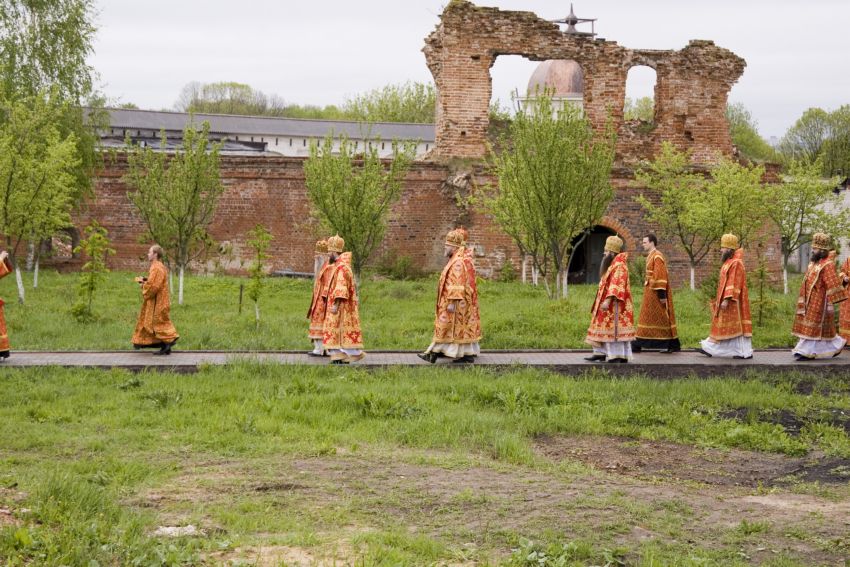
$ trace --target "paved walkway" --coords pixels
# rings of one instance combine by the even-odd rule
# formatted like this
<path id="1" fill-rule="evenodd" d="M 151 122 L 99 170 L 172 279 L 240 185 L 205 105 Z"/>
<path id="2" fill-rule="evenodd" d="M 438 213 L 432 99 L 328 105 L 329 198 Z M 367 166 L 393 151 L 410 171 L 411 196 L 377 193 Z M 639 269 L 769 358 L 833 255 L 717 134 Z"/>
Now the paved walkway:
<path id="1" fill-rule="evenodd" d="M 850 350 L 835 358 L 796 363 L 789 350 L 769 350 L 757 351 L 751 360 L 709 358 L 695 351 L 684 351 L 676 354 L 646 353 L 636 354 L 631 364 L 617 364 L 591 363 L 584 360 L 589 351 L 485 351 L 478 358 L 474 366 L 497 367 L 526 366 L 551 369 L 566 373 L 580 373 L 592 367 L 604 368 L 616 373 L 644 373 L 659 377 L 673 377 L 691 373 L 703 376 L 721 375 L 749 370 L 776 371 L 795 370 L 812 371 L 820 373 L 850 373 Z M 155 369 L 194 372 L 201 365 L 219 365 L 242 360 L 270 362 L 297 365 L 326 365 L 330 359 L 310 357 L 301 352 L 253 352 L 183 351 L 175 350 L 171 356 L 154 356 L 151 351 L 55 352 L 15 351 L 0 367 L 64 367 L 123 368 L 132 370 Z M 352 365 L 372 368 L 390 366 L 431 366 L 409 351 L 370 351 L 365 359 Z M 436 364 L 442 367 L 461 367 L 470 365 L 459 365 L 443 359 Z"/>

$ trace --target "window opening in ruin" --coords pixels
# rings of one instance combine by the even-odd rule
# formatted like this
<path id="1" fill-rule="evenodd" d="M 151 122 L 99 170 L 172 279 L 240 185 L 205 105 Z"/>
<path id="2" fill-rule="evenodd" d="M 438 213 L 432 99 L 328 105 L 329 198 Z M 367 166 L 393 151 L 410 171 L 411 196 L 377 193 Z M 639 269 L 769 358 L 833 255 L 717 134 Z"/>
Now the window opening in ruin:
<path id="1" fill-rule="evenodd" d="M 581 235 L 572 241 L 575 247 L 570 262 L 568 272 L 568 282 L 574 284 L 587 284 L 598 283 L 600 276 L 599 271 L 607 237 L 616 234 L 610 228 L 598 225 L 593 227 L 587 236 Z"/>
<path id="2" fill-rule="evenodd" d="M 655 126 L 655 89 L 657 81 L 657 74 L 654 68 L 642 65 L 630 68 L 627 76 L 624 105 L 624 120 L 629 121 L 638 120 L 640 125 Z"/>

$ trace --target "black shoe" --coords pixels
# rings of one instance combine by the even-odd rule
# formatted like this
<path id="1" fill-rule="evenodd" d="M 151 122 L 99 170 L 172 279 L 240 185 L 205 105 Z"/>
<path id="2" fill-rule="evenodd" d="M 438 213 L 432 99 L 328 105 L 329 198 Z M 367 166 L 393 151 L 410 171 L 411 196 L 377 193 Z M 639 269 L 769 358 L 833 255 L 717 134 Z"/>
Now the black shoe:
<path id="1" fill-rule="evenodd" d="M 606 359 L 606 355 L 598 354 L 594 354 L 588 357 L 584 357 L 584 360 L 592 362 L 600 362 L 605 360 Z"/>
<path id="2" fill-rule="evenodd" d="M 474 357 L 469 355 L 468 355 L 452 360 L 452 363 L 474 363 Z"/>
<path id="3" fill-rule="evenodd" d="M 608 363 L 628 363 L 628 360 L 624 358 L 612 358 L 605 361 Z"/>
<path id="4" fill-rule="evenodd" d="M 813 361 L 816 359 L 813 357 L 807 357 L 799 354 L 795 354 L 796 360 L 798 362 L 804 362 Z"/>
<path id="5" fill-rule="evenodd" d="M 633 353 L 641 353 L 642 351 L 642 347 L 633 344 L 631 348 Z"/>
<path id="6" fill-rule="evenodd" d="M 418 353 L 417 356 L 421 359 L 431 364 L 435 364 L 437 359 L 436 353 L 432 353 L 428 352 L 430 353 Z"/>
<path id="7" fill-rule="evenodd" d="M 713 355 L 707 352 L 701 348 L 698 348 L 697 351 L 698 352 L 708 357 L 712 357 Z"/>
<path id="8" fill-rule="evenodd" d="M 341 359 L 337 360 L 333 360 L 329 363 L 331 364 L 334 365 L 346 365 L 350 363 L 345 360 Z"/>
<path id="9" fill-rule="evenodd" d="M 0 352 L 0 359 L 4 359 L 9 358 L 10 354 L 10 351 L 6 350 L 8 351 L 4 351 Z"/>
<path id="10" fill-rule="evenodd" d="M 747 356 L 734 355 L 733 358 L 736 359 L 748 360 L 753 358 L 753 355 Z"/>
<path id="11" fill-rule="evenodd" d="M 176 340 L 170 343 L 163 343 L 159 351 L 154 353 L 154 355 L 166 355 L 164 356 L 170 355 L 172 351 L 172 347 Z"/>

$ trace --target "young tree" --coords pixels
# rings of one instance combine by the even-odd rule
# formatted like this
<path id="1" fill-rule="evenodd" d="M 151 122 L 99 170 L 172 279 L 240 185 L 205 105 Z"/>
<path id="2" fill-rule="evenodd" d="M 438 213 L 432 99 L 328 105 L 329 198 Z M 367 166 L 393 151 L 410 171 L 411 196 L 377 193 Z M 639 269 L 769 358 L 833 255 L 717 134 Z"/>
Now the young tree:
<path id="1" fill-rule="evenodd" d="M 545 280 L 551 298 L 566 296 L 568 266 L 574 239 L 599 222 L 613 196 L 610 178 L 615 142 L 611 127 L 603 133 L 594 132 L 588 120 L 574 107 L 566 105 L 559 109 L 554 108 L 550 92 L 536 97 L 526 110 L 517 114 L 499 145 L 501 152 L 491 151 L 491 167 L 498 180 L 498 188 L 493 188 L 485 203 L 497 222 L 514 240 L 522 252 L 528 255 Z M 548 285 L 548 275 L 555 275 L 553 287 Z"/>
<path id="2" fill-rule="evenodd" d="M 65 107 L 43 96 L 33 96 L 18 100 L 0 99 L 0 194 L 0 234 L 4 234 L 10 253 L 10 259 L 15 269 L 19 301 L 23 304 L 25 297 L 18 256 L 20 246 L 28 239 L 55 234 L 57 229 L 71 225 L 70 213 L 76 188 L 73 171 L 80 164 L 74 134 L 63 136 L 56 124 Z"/>
<path id="3" fill-rule="evenodd" d="M 128 144 L 128 173 L 124 180 L 135 190 L 128 195 L 147 226 L 145 237 L 162 246 L 170 259 L 174 261 L 179 272 L 178 304 L 182 305 L 184 298 L 184 272 L 190 262 L 208 247 L 210 240 L 207 230 L 213 219 L 218 199 L 225 190 L 220 180 L 219 159 L 221 143 L 209 143 L 209 124 L 204 122 L 199 132 L 193 123 L 184 128 L 182 148 L 171 156 L 166 153 L 164 138 L 159 150 Z"/>
<path id="4" fill-rule="evenodd" d="M 109 270 L 107 266 L 107 257 L 116 253 L 108 238 L 108 231 L 93 220 L 84 230 L 87 237 L 74 249 L 75 253 L 83 253 L 88 257 L 88 261 L 82 266 L 78 287 L 78 300 L 71 309 L 72 314 L 79 322 L 88 322 L 94 319 L 92 308 L 94 294 L 98 287 L 104 280 Z"/>
<path id="5" fill-rule="evenodd" d="M 249 269 L 251 280 L 248 286 L 248 296 L 254 302 L 255 310 L 255 323 L 259 328 L 260 320 L 260 315 L 259 302 L 262 292 L 264 281 L 267 275 L 266 262 L 269 258 L 268 249 L 273 238 L 267 228 L 259 224 L 249 233 L 250 238 L 247 243 L 252 252 L 253 261 Z"/>
<path id="6" fill-rule="evenodd" d="M 767 214 L 768 200 L 768 192 L 762 181 L 764 174 L 764 166 L 746 166 L 728 158 L 721 158 L 711 169 L 711 176 L 706 192 L 702 198 L 694 202 L 690 210 L 694 224 L 707 236 L 718 237 L 725 233 L 731 232 L 738 236 L 740 244 L 744 246 L 762 236 L 769 218 Z"/>
<path id="7" fill-rule="evenodd" d="M 400 198 L 403 182 L 415 155 L 416 142 L 393 143 L 391 162 L 386 166 L 381 160 L 378 153 L 378 144 L 366 139 L 363 148 L 343 135 L 339 137 L 337 149 L 332 135 L 328 135 L 321 144 L 311 143 L 309 156 L 304 165 L 307 190 L 313 206 L 314 214 L 325 228 L 342 236 L 353 257 L 352 262 L 355 275 L 359 278 L 363 267 L 369 260 L 385 234 L 390 207 Z"/>
<path id="8" fill-rule="evenodd" d="M 834 180 L 825 180 L 821 176 L 822 165 L 820 159 L 812 163 L 794 161 L 789 164 L 786 177 L 783 183 L 773 186 L 767 209 L 768 214 L 778 229 L 781 238 L 783 269 L 783 289 L 785 294 L 789 293 L 788 284 L 788 263 L 790 256 L 802 246 L 811 241 L 813 232 L 822 231 L 832 235 L 844 235 L 850 228 L 850 215 L 842 207 L 842 197 L 833 193 Z"/>
<path id="9" fill-rule="evenodd" d="M 647 214 L 647 219 L 650 223 L 659 227 L 659 231 L 676 241 L 688 257 L 690 268 L 690 289 L 695 290 L 695 269 L 714 247 L 719 234 L 707 232 L 696 223 L 692 211 L 694 204 L 705 198 L 707 190 L 707 182 L 705 176 L 692 170 L 688 154 L 677 150 L 672 144 L 664 141 L 660 152 L 653 161 L 643 165 L 636 173 L 637 182 L 655 192 L 656 198 L 652 200 L 643 194 L 636 198 Z"/>

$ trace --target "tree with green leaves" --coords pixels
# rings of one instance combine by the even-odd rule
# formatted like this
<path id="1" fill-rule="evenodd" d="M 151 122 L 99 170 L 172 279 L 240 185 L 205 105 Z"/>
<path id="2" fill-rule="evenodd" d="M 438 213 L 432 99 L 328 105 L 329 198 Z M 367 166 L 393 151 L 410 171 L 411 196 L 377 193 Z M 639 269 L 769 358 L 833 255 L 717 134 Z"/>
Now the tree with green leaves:
<path id="1" fill-rule="evenodd" d="M 498 180 L 498 187 L 492 187 L 485 199 L 486 206 L 498 224 L 514 241 L 522 253 L 530 257 L 543 279 L 551 298 L 566 296 L 568 267 L 575 240 L 601 220 L 613 195 L 610 178 L 615 146 L 615 136 L 610 126 L 603 132 L 596 132 L 579 110 L 568 104 L 559 109 L 554 108 L 550 92 L 535 97 L 523 112 L 517 113 L 498 145 L 501 150 L 490 153 L 491 170 Z"/>
<path id="2" fill-rule="evenodd" d="M 738 236 L 740 245 L 745 246 L 763 237 L 765 228 L 769 220 L 767 213 L 769 192 L 762 180 L 764 175 L 764 167 L 759 165 L 744 165 L 727 157 L 723 157 L 711 167 L 710 178 L 704 195 L 693 203 L 690 212 L 697 227 L 706 235 L 718 238 L 725 233 L 732 233 Z"/>
<path id="3" fill-rule="evenodd" d="M 690 289 L 695 290 L 695 270 L 709 252 L 715 248 L 716 240 L 721 234 L 707 233 L 697 223 L 692 211 L 694 204 L 705 197 L 707 192 L 707 181 L 704 175 L 694 171 L 690 164 L 689 154 L 678 150 L 670 142 L 664 142 L 659 153 L 652 162 L 644 164 L 636 173 L 636 179 L 643 186 L 652 191 L 650 195 L 642 194 L 635 199 L 646 212 L 648 222 L 658 227 L 658 231 L 675 241 L 688 257 L 690 269 Z"/>
<path id="4" fill-rule="evenodd" d="M 72 306 L 71 313 L 79 322 L 89 322 L 95 319 L 92 308 L 93 298 L 98 287 L 104 281 L 109 270 L 107 264 L 107 257 L 116 253 L 111 246 L 107 230 L 96 221 L 92 221 L 84 230 L 86 236 L 74 250 L 75 253 L 83 253 L 89 259 L 82 267 L 78 287 L 78 301 Z"/>
<path id="5" fill-rule="evenodd" d="M 166 252 L 169 259 L 175 263 L 179 273 L 178 304 L 182 305 L 184 298 L 184 273 L 190 262 L 207 249 L 211 241 L 208 228 L 213 219 L 218 201 L 225 189 L 220 178 L 219 155 L 222 144 L 209 142 L 209 124 L 204 122 L 199 131 L 193 122 L 184 128 L 182 147 L 172 155 L 166 153 L 164 136 L 158 151 L 149 146 L 142 147 L 128 143 L 128 173 L 124 179 L 134 190 L 128 195 L 147 227 L 143 237 L 159 244 Z"/>
<path id="6" fill-rule="evenodd" d="M 278 95 L 268 95 L 246 84 L 229 81 L 208 83 L 191 82 L 184 86 L 175 105 L 176 110 L 184 112 L 198 113 L 269 116 L 285 116 L 285 103 Z"/>
<path id="7" fill-rule="evenodd" d="M 626 97 L 624 107 L 624 120 L 639 120 L 649 123 L 654 121 L 654 97 L 640 97 L 634 100 L 630 97 Z"/>
<path id="8" fill-rule="evenodd" d="M 850 214 L 842 207 L 843 197 L 832 192 L 837 180 L 821 178 L 822 164 L 820 159 L 812 163 L 801 161 L 792 161 L 787 168 L 785 178 L 782 183 L 773 186 L 767 208 L 768 214 L 778 229 L 781 242 L 783 273 L 783 289 L 785 294 L 789 293 L 788 282 L 788 264 L 790 256 L 805 244 L 811 242 L 813 233 L 822 231 L 835 236 L 846 234 L 850 229 Z"/>
<path id="9" fill-rule="evenodd" d="M 70 212 L 73 206 L 76 188 L 74 173 L 79 164 L 76 141 L 74 134 L 62 135 L 57 125 L 57 119 L 65 110 L 65 105 L 59 104 L 45 96 L 34 96 L 16 100 L 0 99 L 0 192 L 0 233 L 5 236 L 11 262 L 15 268 L 19 301 L 23 304 L 25 296 L 18 255 L 21 245 L 30 240 L 52 235 L 60 229 L 71 225 Z"/>
<path id="10" fill-rule="evenodd" d="M 392 156 L 388 164 L 382 162 L 378 150 L 380 143 L 367 139 L 362 142 L 353 142 L 342 134 L 335 143 L 333 135 L 328 135 L 321 144 L 313 142 L 310 147 L 310 154 L 304 165 L 306 184 L 314 215 L 327 232 L 339 234 L 346 241 L 346 246 L 352 253 L 352 267 L 358 280 L 362 270 L 384 237 L 391 206 L 400 198 L 405 177 L 415 156 L 416 145 L 415 141 L 397 142 L 392 143 Z"/>
<path id="11" fill-rule="evenodd" d="M 776 152 L 758 132 L 758 125 L 751 113 L 742 103 L 733 103 L 726 106 L 726 117 L 729 124 L 730 134 L 732 141 L 742 156 L 752 161 L 767 161 L 776 159 Z"/>
<path id="12" fill-rule="evenodd" d="M 103 99 L 95 96 L 94 85 L 96 73 L 87 61 L 93 52 L 93 44 L 96 28 L 94 24 L 95 4 L 93 0 L 63 0 L 59 2 L 48 2 L 25 0 L 0 0 L 0 95 L 11 100 L 27 100 L 49 94 L 51 99 L 62 106 L 62 113 L 53 120 L 63 140 L 73 133 L 78 159 L 73 171 L 76 192 L 74 196 L 75 203 L 91 193 L 93 174 L 101 162 L 97 129 L 106 127 L 109 116 L 102 110 Z"/>
<path id="13" fill-rule="evenodd" d="M 824 145 L 829 137 L 829 113 L 819 108 L 809 108 L 802 115 L 787 131 L 780 144 L 780 148 L 784 156 L 788 159 L 812 163 L 819 158 Z"/>
<path id="14" fill-rule="evenodd" d="M 392 122 L 433 123 L 435 119 L 436 97 L 436 89 L 432 83 L 407 82 L 400 84 L 392 84 L 360 94 L 346 100 L 341 109 L 348 119 L 371 123 L 376 122 Z"/>
<path id="15" fill-rule="evenodd" d="M 255 323 L 259 328 L 260 320 L 260 314 L 259 301 L 262 294 L 264 281 L 267 276 L 267 269 L 266 262 L 270 257 L 268 251 L 271 242 L 273 238 L 269 231 L 265 226 L 258 224 L 249 233 L 250 238 L 247 243 L 252 253 L 252 261 L 249 270 L 251 280 L 248 286 L 248 297 L 254 302 L 255 310 Z"/>

